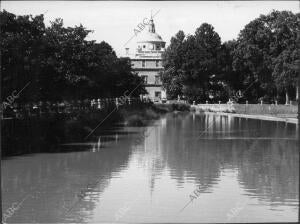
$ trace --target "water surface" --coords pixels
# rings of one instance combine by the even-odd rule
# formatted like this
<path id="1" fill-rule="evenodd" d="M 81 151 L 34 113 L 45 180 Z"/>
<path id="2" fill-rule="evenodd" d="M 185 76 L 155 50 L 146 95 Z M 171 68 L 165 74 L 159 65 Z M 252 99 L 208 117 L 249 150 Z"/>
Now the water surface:
<path id="1" fill-rule="evenodd" d="M 209 222 L 285 222 L 298 220 L 299 188 L 299 157 L 297 136 L 298 128 L 295 124 L 247 119 L 213 114 L 173 113 L 161 118 L 148 127 L 128 127 L 111 130 L 102 135 L 95 141 L 83 144 L 68 144 L 70 152 L 33 154 L 9 158 L 2 161 L 3 213 L 15 203 L 19 203 L 19 207 L 7 218 L 6 222 L 95 222 Z"/>

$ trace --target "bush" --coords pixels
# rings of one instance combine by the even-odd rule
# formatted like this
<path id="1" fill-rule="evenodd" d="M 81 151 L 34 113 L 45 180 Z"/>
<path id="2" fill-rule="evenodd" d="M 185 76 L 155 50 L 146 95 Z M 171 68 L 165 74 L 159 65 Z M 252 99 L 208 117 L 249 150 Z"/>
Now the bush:
<path id="1" fill-rule="evenodd" d="M 173 111 L 190 111 L 190 105 L 186 104 L 179 103 L 177 104 L 172 104 L 172 107 Z"/>

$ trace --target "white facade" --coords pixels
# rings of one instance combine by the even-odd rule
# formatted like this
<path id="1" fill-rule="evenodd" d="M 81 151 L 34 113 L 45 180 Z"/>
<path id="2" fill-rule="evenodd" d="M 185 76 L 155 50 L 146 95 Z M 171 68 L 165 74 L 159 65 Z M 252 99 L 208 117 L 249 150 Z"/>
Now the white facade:
<path id="1" fill-rule="evenodd" d="M 165 49 L 165 43 L 159 35 L 155 31 L 155 26 L 152 18 L 148 24 L 148 30 L 147 27 L 139 35 L 136 50 L 134 56 L 130 57 L 132 65 L 133 71 L 138 73 L 138 75 L 144 78 L 145 82 L 145 89 L 147 90 L 148 94 L 143 97 L 149 98 L 154 101 L 158 101 L 163 98 L 166 98 L 166 93 L 163 89 L 161 81 L 159 76 L 159 72 L 163 70 L 162 63 L 162 54 Z"/>

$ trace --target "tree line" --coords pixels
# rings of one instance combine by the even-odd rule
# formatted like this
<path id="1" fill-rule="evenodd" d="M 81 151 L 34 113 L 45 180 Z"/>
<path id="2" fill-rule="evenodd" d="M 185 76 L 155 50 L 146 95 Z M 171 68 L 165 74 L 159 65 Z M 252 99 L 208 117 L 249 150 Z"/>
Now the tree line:
<path id="1" fill-rule="evenodd" d="M 189 101 L 203 102 L 207 101 L 214 102 L 222 101 L 224 102 L 234 98 L 241 102 L 258 103 L 261 99 L 265 102 L 272 103 L 276 101 L 280 103 L 288 102 L 295 99 L 297 95 L 299 70 L 300 13 L 295 14 L 289 11 L 274 11 L 266 15 L 262 15 L 247 24 L 240 32 L 237 39 L 221 43 L 221 38 L 212 25 L 205 23 L 201 24 L 196 30 L 193 35 L 186 35 L 180 30 L 176 35 L 171 38 L 170 44 L 163 55 L 163 63 L 165 70 L 160 74 L 164 88 L 166 89 L 168 97 L 172 99 L 176 98 L 180 96 L 185 98 Z"/>
<path id="2" fill-rule="evenodd" d="M 26 84 L 30 83 L 19 96 L 19 102 L 55 101 L 70 100 L 79 100 L 95 98 L 107 98 L 121 96 L 126 92 L 134 90 L 130 96 L 137 96 L 145 92 L 143 85 L 139 85 L 143 80 L 136 74 L 132 73 L 130 60 L 127 58 L 118 58 L 110 45 L 103 41 L 100 43 L 86 40 L 87 36 L 92 32 L 81 25 L 73 27 L 65 27 L 62 19 L 56 19 L 50 23 L 50 27 L 45 25 L 43 14 L 35 16 L 29 15 L 17 16 L 4 10 L 0 14 L 1 28 L 1 80 L 2 84 L 1 97 L 2 101 L 13 92 L 21 90 Z"/>

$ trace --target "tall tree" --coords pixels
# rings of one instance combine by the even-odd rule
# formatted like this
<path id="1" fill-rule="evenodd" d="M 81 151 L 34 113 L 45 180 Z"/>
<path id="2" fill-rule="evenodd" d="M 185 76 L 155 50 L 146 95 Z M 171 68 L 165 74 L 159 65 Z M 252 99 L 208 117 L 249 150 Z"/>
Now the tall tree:
<path id="1" fill-rule="evenodd" d="M 202 101 L 208 99 L 209 97 L 216 98 L 217 95 L 213 93 L 213 88 L 217 88 L 218 83 L 214 82 L 219 74 L 218 55 L 221 49 L 221 41 L 219 35 L 215 32 L 213 26 L 204 22 L 196 31 L 194 35 L 189 35 L 186 39 L 182 31 L 178 32 L 175 37 L 171 38 L 171 43 L 166 52 L 163 59 L 164 59 L 165 70 L 169 71 L 162 75 L 163 84 L 167 90 L 167 93 L 171 93 L 171 97 L 174 98 L 179 94 L 183 95 L 190 101 Z M 170 70 L 168 69 L 173 66 L 174 70 Z"/>
<path id="2" fill-rule="evenodd" d="M 2 100 L 16 90 L 20 90 L 29 82 L 31 83 L 20 96 L 23 102 L 46 100 L 50 101 L 82 99 L 100 97 L 114 97 L 121 96 L 126 90 L 130 91 L 136 89 L 132 95 L 136 96 L 144 91 L 144 86 L 138 84 L 142 82 L 141 78 L 131 72 L 131 65 L 128 59 L 119 59 L 110 45 L 103 41 L 99 43 L 85 39 L 91 31 L 81 25 L 73 27 L 65 27 L 62 19 L 57 19 L 53 21 L 49 27 L 45 27 L 43 15 L 35 16 L 17 16 L 6 11 L 0 12 L 1 22 L 1 42 L 2 58 L 1 77 L 3 85 L 2 92 Z"/>
<path id="3" fill-rule="evenodd" d="M 42 56 L 41 52 L 43 47 L 43 37 L 45 32 L 45 28 L 43 15 L 34 16 L 17 16 L 4 10 L 4 11 L 0 13 L 1 29 L 1 38 L 0 42 L 2 54 L 2 65 L 1 69 L 2 89 L 2 97 L 5 98 L 14 91 L 21 90 L 28 82 L 32 82 L 20 96 L 21 99 L 26 100 L 35 100 L 39 97 L 34 93 L 37 86 L 37 77 L 39 73 L 39 65 L 41 64 Z"/>
<path id="4" fill-rule="evenodd" d="M 289 62 L 290 64 L 294 64 L 299 54 L 292 51 L 297 51 L 296 44 L 297 33 L 299 32 L 299 13 L 295 15 L 291 12 L 285 11 L 274 11 L 267 15 L 263 15 L 247 24 L 244 29 L 240 32 L 238 39 L 238 44 L 234 53 L 234 60 L 233 65 L 236 71 L 238 71 L 244 75 L 244 83 L 246 87 L 254 83 L 250 97 L 257 99 L 260 97 L 264 97 L 266 99 L 275 98 L 274 96 L 279 95 L 282 89 L 284 90 L 288 98 L 290 88 L 295 89 L 296 77 L 294 66 L 283 66 L 283 63 Z M 295 56 L 287 58 L 287 55 L 292 54 Z M 282 79 L 286 79 L 286 82 L 282 83 Z"/>
<path id="5" fill-rule="evenodd" d="M 178 95 L 182 95 L 182 72 L 181 67 L 183 63 L 184 59 L 184 55 L 183 46 L 185 38 L 185 35 L 183 31 L 179 31 L 175 36 L 171 38 L 171 43 L 163 54 L 162 56 L 163 58 L 163 65 L 165 69 L 165 71 L 161 74 L 161 78 L 163 86 L 166 90 L 168 97 L 172 99 L 177 98 Z"/>
<path id="6" fill-rule="evenodd" d="M 222 44 L 221 51 L 218 58 L 220 69 L 220 73 L 219 80 L 222 82 L 223 86 L 223 92 L 225 99 L 232 98 L 235 96 L 237 96 L 237 92 L 242 90 L 243 88 L 244 90 L 243 81 L 243 76 L 238 72 L 234 70 L 232 65 L 233 63 L 233 59 L 234 51 L 237 45 L 237 41 L 235 40 L 230 40 L 232 41 L 227 41 Z"/>
<path id="7" fill-rule="evenodd" d="M 278 92 L 285 91 L 285 99 L 286 103 L 289 103 L 290 95 L 297 96 L 294 91 L 298 91 L 297 80 L 299 78 L 299 74 L 300 52 L 299 48 L 300 34 L 300 13 L 294 14 L 292 12 L 284 11 L 280 12 L 278 11 L 274 11 L 267 17 L 271 21 L 273 32 L 274 32 L 275 40 L 270 47 L 272 58 L 272 64 L 273 68 L 272 75 L 274 79 Z"/>

